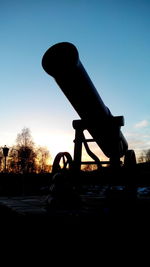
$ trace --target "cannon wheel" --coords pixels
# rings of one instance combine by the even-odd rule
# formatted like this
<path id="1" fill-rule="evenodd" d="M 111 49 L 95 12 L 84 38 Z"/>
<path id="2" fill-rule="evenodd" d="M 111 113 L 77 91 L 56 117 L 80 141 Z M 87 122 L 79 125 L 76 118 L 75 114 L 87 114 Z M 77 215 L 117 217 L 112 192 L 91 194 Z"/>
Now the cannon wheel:
<path id="1" fill-rule="evenodd" d="M 67 152 L 61 152 L 57 154 L 54 160 L 53 164 L 52 173 L 55 173 L 67 170 L 71 170 L 70 169 L 72 165 L 72 159 L 71 155 Z"/>
<path id="2" fill-rule="evenodd" d="M 126 154 L 125 155 L 124 162 L 124 166 L 127 167 L 134 167 L 136 164 L 136 158 L 134 150 L 127 150 Z"/>

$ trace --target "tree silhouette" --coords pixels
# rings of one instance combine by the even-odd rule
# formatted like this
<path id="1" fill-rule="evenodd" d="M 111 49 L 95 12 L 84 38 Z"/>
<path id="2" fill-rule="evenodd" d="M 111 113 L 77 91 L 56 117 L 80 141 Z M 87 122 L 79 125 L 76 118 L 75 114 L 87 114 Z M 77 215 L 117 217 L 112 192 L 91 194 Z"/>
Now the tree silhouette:
<path id="1" fill-rule="evenodd" d="M 29 128 L 23 128 L 21 132 L 21 134 L 20 132 L 17 136 L 16 142 L 18 147 L 21 148 L 19 147 L 24 147 L 33 148 L 34 146 L 34 144 L 33 139 L 31 135 L 30 130 Z"/>
<path id="2" fill-rule="evenodd" d="M 8 160 L 7 167 L 8 165 L 8 171 L 11 172 L 17 173 L 19 172 L 18 159 L 18 151 L 16 147 L 17 146 L 13 146 L 10 150 Z"/>
<path id="3" fill-rule="evenodd" d="M 18 152 L 18 161 L 19 171 L 23 173 L 27 173 L 34 172 L 35 170 L 35 159 L 36 155 L 34 151 L 35 149 L 33 140 L 31 135 L 30 130 L 29 128 L 23 128 L 21 132 L 17 135 L 16 144 L 17 142 L 16 149 Z"/>
<path id="4" fill-rule="evenodd" d="M 150 162 L 150 149 L 149 149 L 145 151 L 145 158 L 146 162 Z"/>
<path id="5" fill-rule="evenodd" d="M 47 172 L 51 171 L 51 167 L 48 162 L 51 158 L 50 153 L 46 147 L 38 147 L 36 151 L 36 158 L 37 166 L 36 168 L 38 172 Z"/>
<path id="6" fill-rule="evenodd" d="M 29 128 L 23 128 L 19 134 L 17 136 L 16 141 L 16 145 L 12 146 L 9 150 L 9 156 L 7 162 L 7 168 L 8 172 L 19 173 L 40 173 L 51 172 L 52 167 L 50 163 L 51 158 L 49 150 L 45 147 L 37 146 L 34 142 Z M 0 156 L 0 172 L 3 168 L 3 156 L 1 151 Z"/>
<path id="7" fill-rule="evenodd" d="M 138 160 L 140 162 L 150 162 L 150 149 L 146 149 L 148 150 L 143 150 Z"/>

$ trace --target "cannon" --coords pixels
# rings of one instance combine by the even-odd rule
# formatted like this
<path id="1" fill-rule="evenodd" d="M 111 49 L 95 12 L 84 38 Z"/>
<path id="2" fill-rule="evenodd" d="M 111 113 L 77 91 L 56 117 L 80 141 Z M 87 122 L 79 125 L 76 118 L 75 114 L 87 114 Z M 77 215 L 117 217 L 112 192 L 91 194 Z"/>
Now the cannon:
<path id="1" fill-rule="evenodd" d="M 83 162 L 81 162 L 82 148 L 83 143 L 87 152 L 97 165 L 99 167 L 104 163 L 89 149 L 88 142 L 96 142 L 99 147 L 108 158 L 111 166 L 118 166 L 122 165 L 120 160 L 124 155 L 126 165 L 132 165 L 136 163 L 135 154 L 133 150 L 128 150 L 128 144 L 120 129 L 124 124 L 124 116 L 113 116 L 108 107 L 104 103 L 87 73 L 80 60 L 78 50 L 72 43 L 66 42 L 58 43 L 50 47 L 45 53 L 42 59 L 42 65 L 45 71 L 54 78 L 61 89 L 76 111 L 82 120 L 73 120 L 73 126 L 75 130 L 74 153 L 73 165 L 75 169 L 80 169 L 80 167 Z M 62 157 L 64 168 L 72 162 L 70 154 L 66 152 L 61 152 L 56 157 L 53 166 L 56 170 Z M 92 139 L 86 139 L 83 132 L 86 128 L 92 137 Z M 89 164 L 91 162 L 85 162 Z"/>

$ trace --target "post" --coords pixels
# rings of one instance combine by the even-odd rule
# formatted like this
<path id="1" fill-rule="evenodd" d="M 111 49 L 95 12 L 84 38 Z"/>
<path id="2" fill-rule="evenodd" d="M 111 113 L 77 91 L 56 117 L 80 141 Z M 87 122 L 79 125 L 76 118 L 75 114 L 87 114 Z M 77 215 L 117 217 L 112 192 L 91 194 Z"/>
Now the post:
<path id="1" fill-rule="evenodd" d="M 4 171 L 6 174 L 7 166 L 7 161 L 6 160 L 8 155 L 9 149 L 10 148 L 6 147 L 6 145 L 1 149 L 3 149 L 4 161 Z"/>
<path id="2" fill-rule="evenodd" d="M 74 120 L 73 123 L 73 127 L 75 130 L 75 137 L 74 144 L 75 142 L 74 149 L 74 165 L 73 167 L 75 171 L 80 171 L 81 166 L 82 150 L 83 135 L 83 131 L 84 129 L 82 123 L 82 121 L 76 120 Z"/>

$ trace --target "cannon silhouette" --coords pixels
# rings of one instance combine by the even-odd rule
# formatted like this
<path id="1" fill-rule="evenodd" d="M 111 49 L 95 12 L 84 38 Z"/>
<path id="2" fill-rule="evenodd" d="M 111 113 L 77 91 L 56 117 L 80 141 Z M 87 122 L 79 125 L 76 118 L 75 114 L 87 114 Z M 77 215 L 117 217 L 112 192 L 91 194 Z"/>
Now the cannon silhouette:
<path id="1" fill-rule="evenodd" d="M 69 153 L 65 152 L 58 153 L 54 161 L 53 166 L 53 171 L 60 169 L 60 162 L 63 158 L 63 169 L 67 168 L 68 165 L 73 166 L 76 170 L 80 170 L 81 164 L 93 164 L 93 162 L 81 162 L 82 150 L 82 145 L 83 143 L 87 152 L 97 165 L 99 167 L 106 163 L 106 161 L 102 161 L 89 149 L 88 142 L 96 142 L 105 155 L 110 159 L 109 162 L 111 166 L 117 167 L 122 165 L 120 158 L 124 157 L 124 165 L 129 166 L 134 165 L 136 162 L 135 154 L 133 150 L 128 150 L 128 144 L 120 129 L 124 124 L 124 116 L 113 116 L 108 108 L 104 103 L 93 84 L 82 64 L 79 58 L 79 54 L 77 48 L 72 44 L 67 42 L 63 42 L 54 45 L 47 50 L 44 55 L 42 61 L 42 65 L 45 71 L 54 78 L 59 86 L 74 108 L 82 120 L 73 120 L 73 126 L 75 130 L 74 151 L 74 157 L 73 162 Z M 84 130 L 88 130 L 93 139 L 86 139 L 84 135 Z"/>

